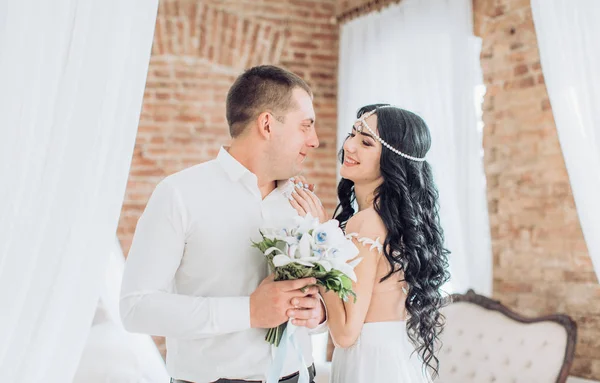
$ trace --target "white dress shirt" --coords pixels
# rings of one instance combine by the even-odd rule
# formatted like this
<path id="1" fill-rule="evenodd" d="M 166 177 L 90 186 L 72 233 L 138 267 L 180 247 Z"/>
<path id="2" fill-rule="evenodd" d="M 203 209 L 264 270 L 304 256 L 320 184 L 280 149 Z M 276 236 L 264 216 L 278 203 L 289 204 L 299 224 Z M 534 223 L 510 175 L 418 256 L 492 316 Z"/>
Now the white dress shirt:
<path id="1" fill-rule="evenodd" d="M 172 377 L 198 383 L 211 382 L 220 378 L 263 380 L 274 356 L 271 347 L 265 340 L 266 330 L 250 328 L 250 295 L 268 274 L 265 258 L 260 251 L 251 247 L 251 240 L 260 241 L 259 227 L 286 222 L 297 213 L 290 205 L 288 198 L 294 186 L 291 182 L 283 182 L 263 200 L 257 185 L 257 177 L 222 148 L 215 160 L 194 166 L 167 177 L 158 184 L 138 222 L 124 272 L 120 303 L 121 316 L 126 330 L 167 337 L 167 369 Z M 308 365 L 313 362 L 309 331 L 301 326 L 296 333 Z M 298 371 L 298 358 L 289 349 L 282 376 Z M 323 326 L 312 332 L 323 331 Z"/>

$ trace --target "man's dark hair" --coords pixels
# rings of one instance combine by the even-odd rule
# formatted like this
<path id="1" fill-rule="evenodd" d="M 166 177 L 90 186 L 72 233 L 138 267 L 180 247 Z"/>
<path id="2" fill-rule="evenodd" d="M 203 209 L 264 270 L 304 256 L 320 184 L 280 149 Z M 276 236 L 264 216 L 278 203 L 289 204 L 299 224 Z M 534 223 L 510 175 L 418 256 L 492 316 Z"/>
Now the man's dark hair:
<path id="1" fill-rule="evenodd" d="M 261 113 L 268 110 L 278 113 L 286 113 L 292 106 L 292 92 L 294 88 L 298 87 L 304 90 L 312 97 L 312 93 L 308 85 L 298 76 L 281 68 L 269 65 L 264 65 L 251 68 L 238 77 L 228 92 L 226 104 L 226 115 L 232 139 L 239 136 L 250 121 Z"/>

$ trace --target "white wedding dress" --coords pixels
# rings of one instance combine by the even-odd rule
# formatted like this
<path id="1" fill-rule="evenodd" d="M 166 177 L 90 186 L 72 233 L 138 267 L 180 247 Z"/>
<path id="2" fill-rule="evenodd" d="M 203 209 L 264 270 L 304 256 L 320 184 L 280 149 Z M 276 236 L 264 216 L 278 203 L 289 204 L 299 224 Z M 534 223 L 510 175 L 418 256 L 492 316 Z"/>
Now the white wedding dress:
<path id="1" fill-rule="evenodd" d="M 432 381 L 429 374 L 424 372 L 421 358 L 414 352 L 415 348 L 408 337 L 405 321 L 389 321 L 385 322 L 377 322 L 365 323 L 357 340 L 353 345 L 347 348 L 336 347 L 333 354 L 330 383 L 424 383 Z M 376 249 L 380 252 L 384 251 L 379 241 L 366 238 L 361 238 L 357 240 L 364 245 L 371 245 L 371 249 Z M 388 281 L 393 283 L 393 278 L 389 278 L 384 284 Z M 407 292 L 403 289 L 404 294 Z"/>
<path id="2" fill-rule="evenodd" d="M 395 322 L 377 322 L 364 324 L 360 335 L 356 343 L 348 348 L 338 348 L 334 349 L 330 383 L 413 383 L 430 382 L 430 378 L 422 372 L 422 364 L 420 358 L 413 352 L 414 347 L 409 341 L 404 320 Z"/>

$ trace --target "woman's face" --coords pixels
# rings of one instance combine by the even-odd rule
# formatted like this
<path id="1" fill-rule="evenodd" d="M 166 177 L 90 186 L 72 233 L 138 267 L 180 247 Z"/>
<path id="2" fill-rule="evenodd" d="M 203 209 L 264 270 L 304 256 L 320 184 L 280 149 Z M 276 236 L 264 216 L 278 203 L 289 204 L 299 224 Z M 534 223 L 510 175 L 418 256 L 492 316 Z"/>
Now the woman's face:
<path id="1" fill-rule="evenodd" d="M 343 148 L 343 156 L 344 160 L 340 172 L 341 176 L 354 182 L 355 184 L 368 183 L 375 181 L 381 178 L 380 161 L 382 146 L 380 142 L 372 136 L 371 132 L 365 127 L 363 122 L 359 118 L 353 127 L 352 131 L 344 143 Z M 378 135 L 377 115 L 373 114 L 365 120 L 369 127 Z"/>

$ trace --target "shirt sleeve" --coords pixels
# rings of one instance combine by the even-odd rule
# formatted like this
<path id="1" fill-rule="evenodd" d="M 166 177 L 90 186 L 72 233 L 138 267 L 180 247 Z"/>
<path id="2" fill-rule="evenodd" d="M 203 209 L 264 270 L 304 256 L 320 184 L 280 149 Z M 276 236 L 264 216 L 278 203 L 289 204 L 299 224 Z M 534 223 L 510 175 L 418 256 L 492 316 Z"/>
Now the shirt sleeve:
<path id="1" fill-rule="evenodd" d="M 143 213 L 138 222 L 124 270 L 120 301 L 120 314 L 124 326 L 127 331 L 177 338 L 202 338 L 246 330 L 250 328 L 250 296 L 226 297 L 204 297 L 184 295 L 174 293 L 174 279 L 184 254 L 186 237 L 187 216 L 181 195 L 166 179 L 162 181 L 155 189 Z"/>
<path id="2" fill-rule="evenodd" d="M 325 312 L 325 319 L 323 322 L 313 329 L 309 329 L 308 332 L 309 335 L 315 335 L 323 333 L 328 331 L 329 330 L 327 321 L 328 315 L 327 311 L 327 307 L 323 298 L 319 293 L 318 295 L 320 301 L 324 308 Z"/>

